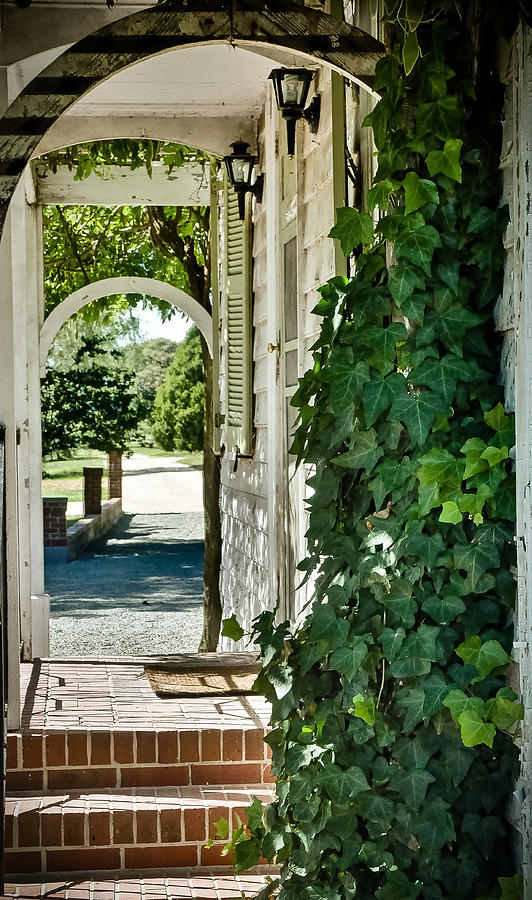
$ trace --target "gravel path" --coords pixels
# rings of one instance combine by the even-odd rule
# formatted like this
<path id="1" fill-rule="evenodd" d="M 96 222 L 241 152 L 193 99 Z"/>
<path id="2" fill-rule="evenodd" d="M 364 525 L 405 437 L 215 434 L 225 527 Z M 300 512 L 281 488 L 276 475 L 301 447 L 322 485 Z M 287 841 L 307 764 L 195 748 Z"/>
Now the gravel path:
<path id="1" fill-rule="evenodd" d="M 202 475 L 167 458 L 157 459 L 136 455 L 127 461 L 127 473 L 124 477 L 124 508 L 127 512 L 112 530 L 77 559 L 67 565 L 49 565 L 46 571 L 46 589 L 51 598 L 50 656 L 164 654 L 196 651 L 201 637 L 203 610 L 203 516 L 201 499 Z"/>

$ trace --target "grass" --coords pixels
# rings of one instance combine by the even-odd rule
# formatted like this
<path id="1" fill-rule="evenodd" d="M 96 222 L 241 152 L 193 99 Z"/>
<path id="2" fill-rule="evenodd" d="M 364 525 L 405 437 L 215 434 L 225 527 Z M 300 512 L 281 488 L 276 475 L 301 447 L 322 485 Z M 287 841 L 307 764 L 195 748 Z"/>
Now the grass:
<path id="1" fill-rule="evenodd" d="M 102 494 L 104 500 L 107 496 L 107 457 L 99 452 L 86 449 L 81 449 L 70 458 L 43 462 L 43 470 L 42 490 L 43 496 L 56 497 L 60 496 L 65 497 L 72 502 L 83 500 L 83 468 L 87 466 L 95 467 L 100 466 L 104 469 L 103 474 L 104 478 Z M 150 458 L 176 458 L 181 462 L 196 470 L 203 470 L 203 455 L 201 451 L 193 452 L 164 451 L 158 448 L 150 447 L 143 447 L 139 444 L 134 444 L 131 448 L 133 452 Z"/>

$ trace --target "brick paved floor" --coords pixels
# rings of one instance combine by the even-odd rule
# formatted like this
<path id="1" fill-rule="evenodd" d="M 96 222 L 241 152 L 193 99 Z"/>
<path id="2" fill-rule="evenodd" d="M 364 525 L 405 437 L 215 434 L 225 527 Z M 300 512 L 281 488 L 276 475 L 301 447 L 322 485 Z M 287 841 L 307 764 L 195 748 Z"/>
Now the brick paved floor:
<path id="1" fill-rule="evenodd" d="M 39 884 L 6 884 L 5 890 L 8 900 L 15 898 L 49 898 L 55 900 L 236 900 L 253 897 L 268 883 L 264 875 L 248 874 L 234 878 L 222 875 L 198 875 L 192 878 L 167 876 L 155 873 L 146 876 L 141 874 L 118 879 L 108 878 L 102 873 L 97 880 L 81 880 L 74 878 L 51 882 L 44 880 Z"/>
<path id="2" fill-rule="evenodd" d="M 143 664 L 126 664 L 119 661 L 94 662 L 45 660 L 21 664 L 22 716 L 22 730 L 27 731 L 89 727 L 101 729 L 192 728 L 262 728 L 269 720 L 269 706 L 263 697 L 253 695 L 226 697 L 173 698 L 161 699 L 155 695 L 145 675 Z M 224 654 L 224 660 L 239 659 L 239 654 Z M 201 655 L 200 660 L 204 661 L 207 655 Z"/>

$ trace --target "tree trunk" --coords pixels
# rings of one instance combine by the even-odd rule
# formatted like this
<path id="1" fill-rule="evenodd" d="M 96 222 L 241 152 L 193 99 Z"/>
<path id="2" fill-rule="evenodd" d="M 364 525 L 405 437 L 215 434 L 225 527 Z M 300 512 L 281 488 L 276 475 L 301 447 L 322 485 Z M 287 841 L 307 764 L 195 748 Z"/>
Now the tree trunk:
<path id="1" fill-rule="evenodd" d="M 214 652 L 217 648 L 222 614 L 219 586 L 219 576 L 221 560 L 221 528 L 219 502 L 220 472 L 220 459 L 214 452 L 213 391 L 213 363 L 204 339 L 202 337 L 202 351 L 205 386 L 204 458 L 203 469 L 203 490 L 205 525 L 204 570 L 204 613 L 203 632 L 199 648 L 199 652 Z"/>

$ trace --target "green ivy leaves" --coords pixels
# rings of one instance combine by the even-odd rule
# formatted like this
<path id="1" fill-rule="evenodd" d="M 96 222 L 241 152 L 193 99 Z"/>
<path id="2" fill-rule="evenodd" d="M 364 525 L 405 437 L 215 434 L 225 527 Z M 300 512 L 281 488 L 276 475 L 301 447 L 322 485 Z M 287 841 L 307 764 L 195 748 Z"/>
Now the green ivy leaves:
<path id="1" fill-rule="evenodd" d="M 501 287 L 503 212 L 499 211 L 497 140 L 489 117 L 476 115 L 467 30 L 461 4 L 436 4 L 426 0 L 384 0 L 396 34 L 393 51 L 377 65 L 375 87 L 383 96 L 365 122 L 373 127 L 379 167 L 364 210 L 339 210 L 331 235 L 354 260 L 354 276 L 324 285 L 317 309 L 323 326 L 313 349 L 313 362 L 293 398 L 300 415 L 293 448 L 311 467 L 307 555 L 299 565 L 313 591 L 308 615 L 295 627 L 263 612 L 255 626 L 265 665 L 257 681 L 272 705 L 273 770 L 277 775 L 277 801 L 251 830 L 263 853 L 281 864 L 279 900 L 367 897 L 391 900 L 512 896 L 511 863 L 504 862 L 508 842 L 504 817 L 505 798 L 511 789 L 516 756 L 512 739 L 524 710 L 504 680 L 511 643 L 506 614 L 512 598 L 512 421 L 500 402 L 497 354 L 489 310 Z"/>

